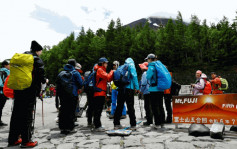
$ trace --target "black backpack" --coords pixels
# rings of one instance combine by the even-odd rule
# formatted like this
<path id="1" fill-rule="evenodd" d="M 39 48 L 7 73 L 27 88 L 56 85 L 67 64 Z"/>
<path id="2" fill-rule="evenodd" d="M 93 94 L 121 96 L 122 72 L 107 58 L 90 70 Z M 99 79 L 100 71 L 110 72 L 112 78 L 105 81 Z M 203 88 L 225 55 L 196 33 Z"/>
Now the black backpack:
<path id="1" fill-rule="evenodd" d="M 56 80 L 57 87 L 57 91 L 60 93 L 58 94 L 66 92 L 65 93 L 68 95 L 73 96 L 73 73 L 75 70 L 71 71 L 64 71 L 60 72 L 58 76 L 57 77 L 57 82 Z"/>

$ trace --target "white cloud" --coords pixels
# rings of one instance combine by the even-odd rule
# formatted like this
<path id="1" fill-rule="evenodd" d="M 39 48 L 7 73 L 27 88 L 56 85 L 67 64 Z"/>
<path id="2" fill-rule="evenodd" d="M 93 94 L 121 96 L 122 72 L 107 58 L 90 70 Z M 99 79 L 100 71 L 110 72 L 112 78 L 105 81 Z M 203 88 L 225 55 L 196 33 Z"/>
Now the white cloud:
<path id="1" fill-rule="evenodd" d="M 106 29 L 110 20 L 120 18 L 124 25 L 141 18 L 146 18 L 152 15 L 168 16 L 175 17 L 178 11 L 181 12 L 185 21 L 189 21 L 192 13 L 196 15 L 202 20 L 207 18 L 207 22 L 216 22 L 222 19 L 225 14 L 231 21 L 235 18 L 237 7 L 236 9 L 237 1 L 235 0 L 228 0 L 224 1 L 220 0 L 198 0 L 194 1 L 186 0 L 180 0 L 176 1 L 168 0 L 164 1 L 158 0 L 6 0 L 0 2 L 0 39 L 1 43 L 0 52 L 0 61 L 6 58 L 10 58 L 15 52 L 23 52 L 29 49 L 31 40 L 36 40 L 43 45 L 49 45 L 51 46 L 57 43 L 67 36 L 67 34 L 54 29 L 50 26 L 50 22 L 35 19 L 37 18 L 32 18 L 32 12 L 36 11 L 36 6 L 42 8 L 67 19 L 77 27 L 84 26 L 86 30 L 90 28 L 95 31 L 96 29 L 101 28 Z M 79 31 L 78 27 L 71 30 Z"/>

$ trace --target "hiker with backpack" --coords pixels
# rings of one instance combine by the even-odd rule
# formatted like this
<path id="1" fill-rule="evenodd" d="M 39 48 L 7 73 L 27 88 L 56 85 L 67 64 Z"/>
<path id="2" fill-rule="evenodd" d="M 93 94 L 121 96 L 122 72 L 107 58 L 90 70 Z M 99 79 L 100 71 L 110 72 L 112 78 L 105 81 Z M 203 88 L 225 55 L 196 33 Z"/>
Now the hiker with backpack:
<path id="1" fill-rule="evenodd" d="M 205 84 L 204 79 L 200 76 L 202 75 L 202 71 L 201 70 L 197 70 L 196 73 L 196 80 L 195 84 L 191 84 L 191 86 L 193 89 L 193 95 L 203 95 L 203 90 L 205 86 Z"/>
<path id="2" fill-rule="evenodd" d="M 2 65 L 2 68 L 0 68 L 0 126 L 7 126 L 7 124 L 3 123 L 1 117 L 2 119 L 2 111 L 8 98 L 5 96 L 3 90 L 4 84 L 6 80 L 6 79 L 10 73 L 9 68 L 10 70 L 10 66 L 8 62 L 9 61 L 4 60 L 1 65 Z"/>
<path id="3" fill-rule="evenodd" d="M 220 76 L 219 78 L 215 72 L 212 72 L 211 75 L 212 80 L 210 80 L 212 87 L 212 94 L 223 94 L 223 92 L 220 88 L 222 87 L 222 82 Z M 228 84 L 227 87 L 228 89 Z"/>
<path id="4" fill-rule="evenodd" d="M 150 84 L 149 90 L 148 90 L 150 93 L 151 104 L 152 112 L 154 116 L 155 124 L 154 128 L 157 129 L 158 129 L 160 126 L 162 130 L 164 130 L 165 114 L 163 104 L 164 91 L 165 89 L 169 89 L 171 86 L 172 80 L 169 72 L 165 66 L 160 62 L 154 54 L 149 54 L 146 58 L 145 60 L 147 60 L 149 64 L 148 67 L 147 73 L 147 77 L 146 77 Z"/>
<path id="5" fill-rule="evenodd" d="M 42 54 L 43 47 L 35 41 L 32 41 L 31 46 L 31 51 L 24 54 L 15 54 L 12 58 L 10 62 L 10 77 L 7 84 L 9 88 L 14 89 L 14 104 L 12 113 L 11 118 L 9 136 L 8 140 L 9 146 L 15 146 L 21 144 L 21 148 L 29 148 L 37 146 L 38 142 L 31 140 L 33 131 L 32 132 L 33 114 L 33 110 L 35 113 L 36 97 L 40 96 L 41 87 L 41 83 L 45 84 L 48 80 L 45 77 L 44 66 L 43 62 L 39 56 Z"/>
<path id="6" fill-rule="evenodd" d="M 205 86 L 203 90 L 201 90 L 199 91 L 203 93 L 203 95 L 207 95 L 211 94 L 212 90 L 212 87 L 210 82 L 209 82 L 207 77 L 206 74 L 202 73 L 201 77 L 204 81 L 205 82 Z"/>
<path id="7" fill-rule="evenodd" d="M 92 76 L 94 69 L 90 71 L 86 71 L 84 75 L 85 79 L 85 80 L 83 84 L 84 86 L 84 90 L 86 94 L 87 98 L 87 102 L 84 107 L 85 110 L 87 105 L 87 112 L 86 110 L 87 120 L 87 127 L 92 128 L 93 126 L 92 120 L 94 115 L 93 101 L 94 97 L 94 91 L 93 84 L 92 80 L 91 80 L 93 76 Z"/>
<path id="8" fill-rule="evenodd" d="M 115 71 L 114 76 L 114 82 L 115 84 L 118 88 L 117 105 L 114 116 L 114 129 L 119 129 L 123 127 L 120 124 L 120 119 L 122 115 L 122 112 L 124 107 L 124 103 L 126 102 L 128 110 L 128 114 L 130 119 L 131 130 L 136 130 L 136 119 L 134 105 L 134 89 L 138 94 L 139 92 L 139 86 L 138 81 L 137 74 L 134 62 L 132 58 L 128 58 L 125 60 L 125 64 L 121 66 Z"/>
<path id="9" fill-rule="evenodd" d="M 140 89 L 140 94 L 143 94 L 144 98 L 144 106 L 146 114 L 146 117 L 147 121 L 142 124 L 145 126 L 151 126 L 149 125 L 153 124 L 153 116 L 151 108 L 151 102 L 149 88 L 149 83 L 146 77 L 147 75 L 148 66 L 148 62 L 143 62 L 145 63 L 139 64 L 139 66 L 141 69 L 143 73 L 142 74 Z"/>
<path id="10" fill-rule="evenodd" d="M 114 114 L 116 109 L 117 104 L 118 88 L 114 83 L 112 80 L 111 86 L 112 98 L 111 97 L 112 101 L 111 108 L 111 112 L 109 118 L 112 119 L 114 118 Z M 126 118 L 126 114 L 127 114 L 125 103 L 124 105 L 121 118 L 123 119 Z M 115 71 L 117 70 L 119 66 L 119 62 L 118 61 L 114 61 L 113 64 L 113 70 Z"/>
<path id="11" fill-rule="evenodd" d="M 62 134 L 76 133 L 75 126 L 75 113 L 77 104 L 78 96 L 78 91 L 82 86 L 82 80 L 81 76 L 79 72 L 75 70 L 76 63 L 77 63 L 75 59 L 69 59 L 67 64 L 64 66 L 64 70 L 59 73 L 56 82 L 57 98 L 59 97 L 60 104 L 59 113 L 59 127 L 61 131 Z"/>
<path id="12" fill-rule="evenodd" d="M 165 123 L 169 124 L 172 123 L 172 108 L 171 103 L 172 105 L 172 99 L 171 88 L 167 89 L 164 91 L 164 101 L 166 109 L 167 115 L 165 122 Z M 171 78 L 172 76 L 172 72 L 170 72 Z M 171 86 L 172 88 L 172 85 Z"/>
<path id="13" fill-rule="evenodd" d="M 105 129 L 106 128 L 102 127 L 101 120 L 100 121 L 103 108 L 105 101 L 106 94 L 107 90 L 107 82 L 111 82 L 113 78 L 114 72 L 112 69 L 109 74 L 106 71 L 108 64 L 108 60 L 104 57 L 103 57 L 99 59 L 98 63 L 99 64 L 94 67 L 95 74 L 94 75 L 94 84 L 93 82 L 94 90 L 94 99 L 92 105 L 93 103 L 94 113 L 94 118 L 93 120 L 95 128 L 95 131 L 100 131 L 98 132 L 105 131 Z"/>

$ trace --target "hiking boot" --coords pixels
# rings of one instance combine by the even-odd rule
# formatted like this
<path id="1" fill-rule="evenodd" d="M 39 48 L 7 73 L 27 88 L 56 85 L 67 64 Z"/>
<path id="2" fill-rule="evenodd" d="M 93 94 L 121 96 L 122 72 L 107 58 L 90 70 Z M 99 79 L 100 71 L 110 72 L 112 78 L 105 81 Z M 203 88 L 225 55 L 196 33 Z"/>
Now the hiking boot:
<path id="1" fill-rule="evenodd" d="M 128 117 L 125 115 L 123 115 L 119 118 L 122 119 L 126 119 Z"/>
<path id="2" fill-rule="evenodd" d="M 136 131 L 137 130 L 137 126 L 131 126 L 129 129 L 129 130 Z"/>
<path id="3" fill-rule="evenodd" d="M 15 146 L 17 146 L 21 144 L 22 143 L 22 139 L 20 137 L 16 142 L 12 144 L 8 144 L 8 147 Z"/>
<path id="4" fill-rule="evenodd" d="M 101 126 L 102 127 L 96 128 L 95 127 L 95 132 L 104 132 L 105 130 L 105 128 Z"/>
<path id="5" fill-rule="evenodd" d="M 109 118 L 110 119 L 114 119 L 114 115 L 110 115 Z"/>
<path id="6" fill-rule="evenodd" d="M 80 125 L 78 123 L 74 123 L 74 127 L 76 127 Z"/>
<path id="7" fill-rule="evenodd" d="M 7 124 L 2 122 L 1 120 L 0 122 L 0 126 L 9 126 Z"/>
<path id="8" fill-rule="evenodd" d="M 114 128 L 114 130 L 123 129 L 125 128 L 121 125 L 115 125 Z"/>
<path id="9" fill-rule="evenodd" d="M 154 129 L 159 129 L 160 127 L 160 125 L 154 125 Z"/>
<path id="10" fill-rule="evenodd" d="M 37 146 L 38 144 L 38 142 L 36 141 L 32 142 L 34 141 L 30 141 L 30 142 L 22 144 L 21 145 L 20 147 L 23 148 L 32 148 Z"/>
<path id="11" fill-rule="evenodd" d="M 162 131 L 165 131 L 166 129 L 162 123 L 161 128 L 160 130 Z"/>
<path id="12" fill-rule="evenodd" d="M 144 122 L 143 125 L 144 126 L 150 126 L 152 124 L 148 122 Z"/>
<path id="13" fill-rule="evenodd" d="M 68 135 L 70 132 L 70 130 L 68 130 L 64 129 L 66 130 L 61 130 L 61 134 Z"/>
<path id="14" fill-rule="evenodd" d="M 72 129 L 69 133 L 71 134 L 76 133 L 77 133 L 77 129 Z"/>

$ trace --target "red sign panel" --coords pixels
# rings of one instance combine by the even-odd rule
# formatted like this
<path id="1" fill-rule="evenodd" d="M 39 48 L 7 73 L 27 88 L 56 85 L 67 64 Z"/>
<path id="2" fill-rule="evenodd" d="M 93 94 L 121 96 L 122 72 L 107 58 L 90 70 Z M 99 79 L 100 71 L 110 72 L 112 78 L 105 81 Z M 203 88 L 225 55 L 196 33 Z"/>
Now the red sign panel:
<path id="1" fill-rule="evenodd" d="M 192 96 L 177 96 L 173 97 L 173 123 L 188 123 L 207 124 L 211 124 L 215 122 L 222 122 L 227 125 L 237 125 L 237 94 L 223 94 L 219 95 L 214 95 Z"/>

